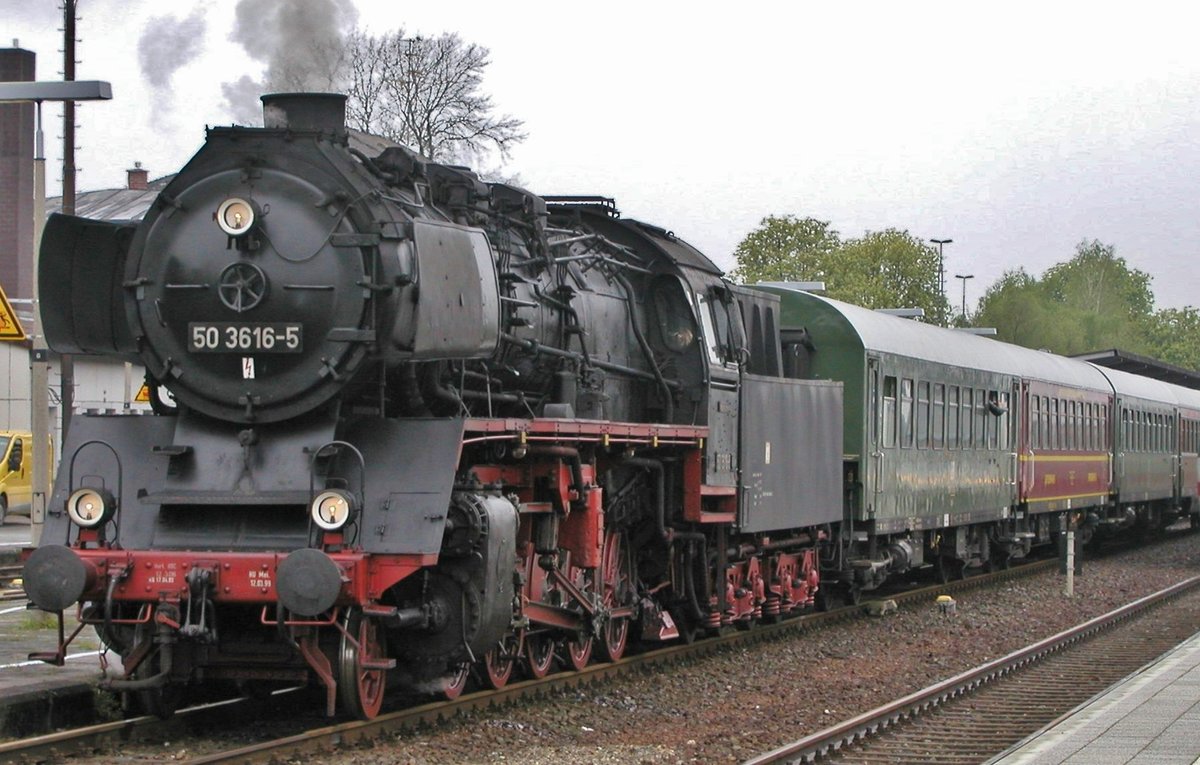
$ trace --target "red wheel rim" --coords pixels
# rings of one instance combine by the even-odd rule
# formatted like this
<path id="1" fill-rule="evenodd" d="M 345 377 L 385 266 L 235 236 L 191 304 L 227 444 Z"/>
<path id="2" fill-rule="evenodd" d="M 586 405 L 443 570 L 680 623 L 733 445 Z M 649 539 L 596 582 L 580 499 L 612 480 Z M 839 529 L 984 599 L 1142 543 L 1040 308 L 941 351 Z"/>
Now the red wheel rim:
<path id="1" fill-rule="evenodd" d="M 606 535 L 603 556 L 603 577 L 602 602 L 606 609 L 612 609 L 622 605 L 631 587 L 631 581 L 629 561 L 625 551 L 623 536 L 620 532 L 612 531 Z M 623 656 L 627 645 L 630 622 L 627 617 L 609 618 L 600 633 L 600 651 L 608 661 L 616 661 Z"/>
<path id="2" fill-rule="evenodd" d="M 386 681 L 386 671 L 381 669 L 368 669 L 363 665 L 369 661 L 383 659 L 385 652 L 378 627 L 371 619 L 363 617 L 359 611 L 355 610 L 347 614 L 345 628 L 348 634 L 343 636 L 339 659 L 339 685 L 343 706 L 347 712 L 362 719 L 371 719 L 377 716 L 382 706 Z M 354 636 L 354 641 L 350 640 L 348 636 Z"/>
<path id="3" fill-rule="evenodd" d="M 503 641 L 485 654 L 484 661 L 484 680 L 488 686 L 494 689 L 499 689 L 505 686 L 511 678 L 518 658 L 521 654 L 523 635 L 519 633 L 515 635 L 510 635 Z"/>
<path id="4" fill-rule="evenodd" d="M 539 679 L 546 676 L 550 671 L 553 661 L 553 641 L 541 636 L 532 638 L 527 638 L 525 642 L 525 653 L 528 665 L 528 669 L 531 676 Z"/>
<path id="5" fill-rule="evenodd" d="M 587 666 L 591 659 L 594 639 L 590 636 L 582 640 L 576 641 L 568 641 L 566 645 L 568 659 L 572 668 L 576 670 L 581 670 Z"/>
<path id="6" fill-rule="evenodd" d="M 463 665 L 442 678 L 442 684 L 441 695 L 448 700 L 453 700 L 458 698 L 463 692 L 467 684 L 469 673 L 469 666 Z"/>

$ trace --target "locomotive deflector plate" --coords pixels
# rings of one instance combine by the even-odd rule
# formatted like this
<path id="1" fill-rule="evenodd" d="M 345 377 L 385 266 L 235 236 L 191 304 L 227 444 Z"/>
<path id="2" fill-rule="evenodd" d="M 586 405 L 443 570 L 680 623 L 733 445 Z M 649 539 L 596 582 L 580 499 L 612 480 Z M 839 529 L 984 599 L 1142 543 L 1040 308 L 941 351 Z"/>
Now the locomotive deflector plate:
<path id="1" fill-rule="evenodd" d="M 365 486 L 366 496 L 360 525 L 359 540 L 366 552 L 375 553 L 436 553 L 440 550 L 464 429 L 464 419 L 429 419 L 395 420 L 365 419 L 352 424 L 342 436 L 361 451 L 366 467 Z M 346 478 L 354 484 L 353 471 L 347 471 Z"/>

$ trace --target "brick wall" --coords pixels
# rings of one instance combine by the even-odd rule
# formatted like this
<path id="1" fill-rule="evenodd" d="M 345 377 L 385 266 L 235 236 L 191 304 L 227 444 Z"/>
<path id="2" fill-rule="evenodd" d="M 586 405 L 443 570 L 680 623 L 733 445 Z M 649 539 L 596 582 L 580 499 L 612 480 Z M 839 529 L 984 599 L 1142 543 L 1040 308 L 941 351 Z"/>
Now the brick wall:
<path id="1" fill-rule="evenodd" d="M 0 284 L 9 298 L 32 298 L 32 291 L 34 113 L 33 104 L 2 104 L 0 108 Z M 0 81 L 35 81 L 36 54 L 31 51 L 14 48 L 0 49 Z"/>

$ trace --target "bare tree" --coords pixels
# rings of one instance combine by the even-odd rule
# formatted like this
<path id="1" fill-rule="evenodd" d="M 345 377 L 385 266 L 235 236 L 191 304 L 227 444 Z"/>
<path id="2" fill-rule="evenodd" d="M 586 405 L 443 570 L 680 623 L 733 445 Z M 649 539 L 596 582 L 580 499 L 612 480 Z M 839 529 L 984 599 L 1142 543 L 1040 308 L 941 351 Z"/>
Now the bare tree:
<path id="1" fill-rule="evenodd" d="M 351 127 L 366 132 L 376 132 L 382 115 L 385 83 L 400 69 L 396 57 L 399 47 L 394 38 L 401 38 L 402 32 L 373 37 L 356 28 L 345 40 L 344 72 L 344 89 L 348 96 L 347 109 L 347 121 Z"/>
<path id="2" fill-rule="evenodd" d="M 496 117 L 491 97 L 480 92 L 484 71 L 489 64 L 488 49 L 478 45 L 465 43 L 453 32 L 434 38 L 405 38 L 403 30 L 376 38 L 357 31 L 349 37 L 345 81 L 349 97 L 348 112 L 351 125 L 412 147 L 429 158 L 444 160 L 476 159 L 494 148 L 505 158 L 513 145 L 525 139 L 522 120 L 506 115 Z"/>

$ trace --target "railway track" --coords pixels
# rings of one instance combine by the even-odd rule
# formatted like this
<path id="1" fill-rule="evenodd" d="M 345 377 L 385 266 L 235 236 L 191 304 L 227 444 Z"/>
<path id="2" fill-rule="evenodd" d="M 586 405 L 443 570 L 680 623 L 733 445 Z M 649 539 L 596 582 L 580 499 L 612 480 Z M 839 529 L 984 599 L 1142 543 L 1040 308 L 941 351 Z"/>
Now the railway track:
<path id="1" fill-rule="evenodd" d="M 455 700 L 421 704 L 379 716 L 375 720 L 322 724 L 294 735 L 208 754 L 193 752 L 189 763 L 255 762 L 267 763 L 302 754 L 375 739 L 424 724 L 434 724 L 461 714 L 605 681 L 630 673 L 692 660 L 730 647 L 784 638 L 843 621 L 865 617 L 861 606 L 849 606 L 837 610 L 812 614 L 743 632 L 736 631 L 692 644 L 681 644 L 631 656 L 614 663 L 592 664 L 581 671 L 552 674 L 543 679 L 513 683 L 500 690 L 466 694 Z M 230 729 L 225 721 L 270 720 L 272 714 L 244 699 L 185 710 L 166 722 L 149 717 L 113 722 L 0 744 L 0 762 L 31 762 L 59 759 L 73 752 L 110 748 L 134 741 L 177 740 L 182 732 Z M 1056 561 L 1036 561 L 1022 566 L 942 584 L 887 595 L 898 604 L 928 602 L 940 594 L 954 594 L 987 587 L 1041 572 L 1058 565 Z M 295 706 L 280 700 L 280 720 L 295 716 Z"/>
<path id="2" fill-rule="evenodd" d="M 821 762 L 856 763 L 926 763 L 974 765 L 1000 753 L 1192 636 L 1200 623 L 1200 577 L 1195 577 L 991 662 L 747 761 L 745 765 Z"/>
<path id="3" fill-rule="evenodd" d="M 10 565 L 0 565 L 0 601 L 13 601 L 25 599 L 25 593 L 20 582 L 23 567 L 20 563 Z"/>

